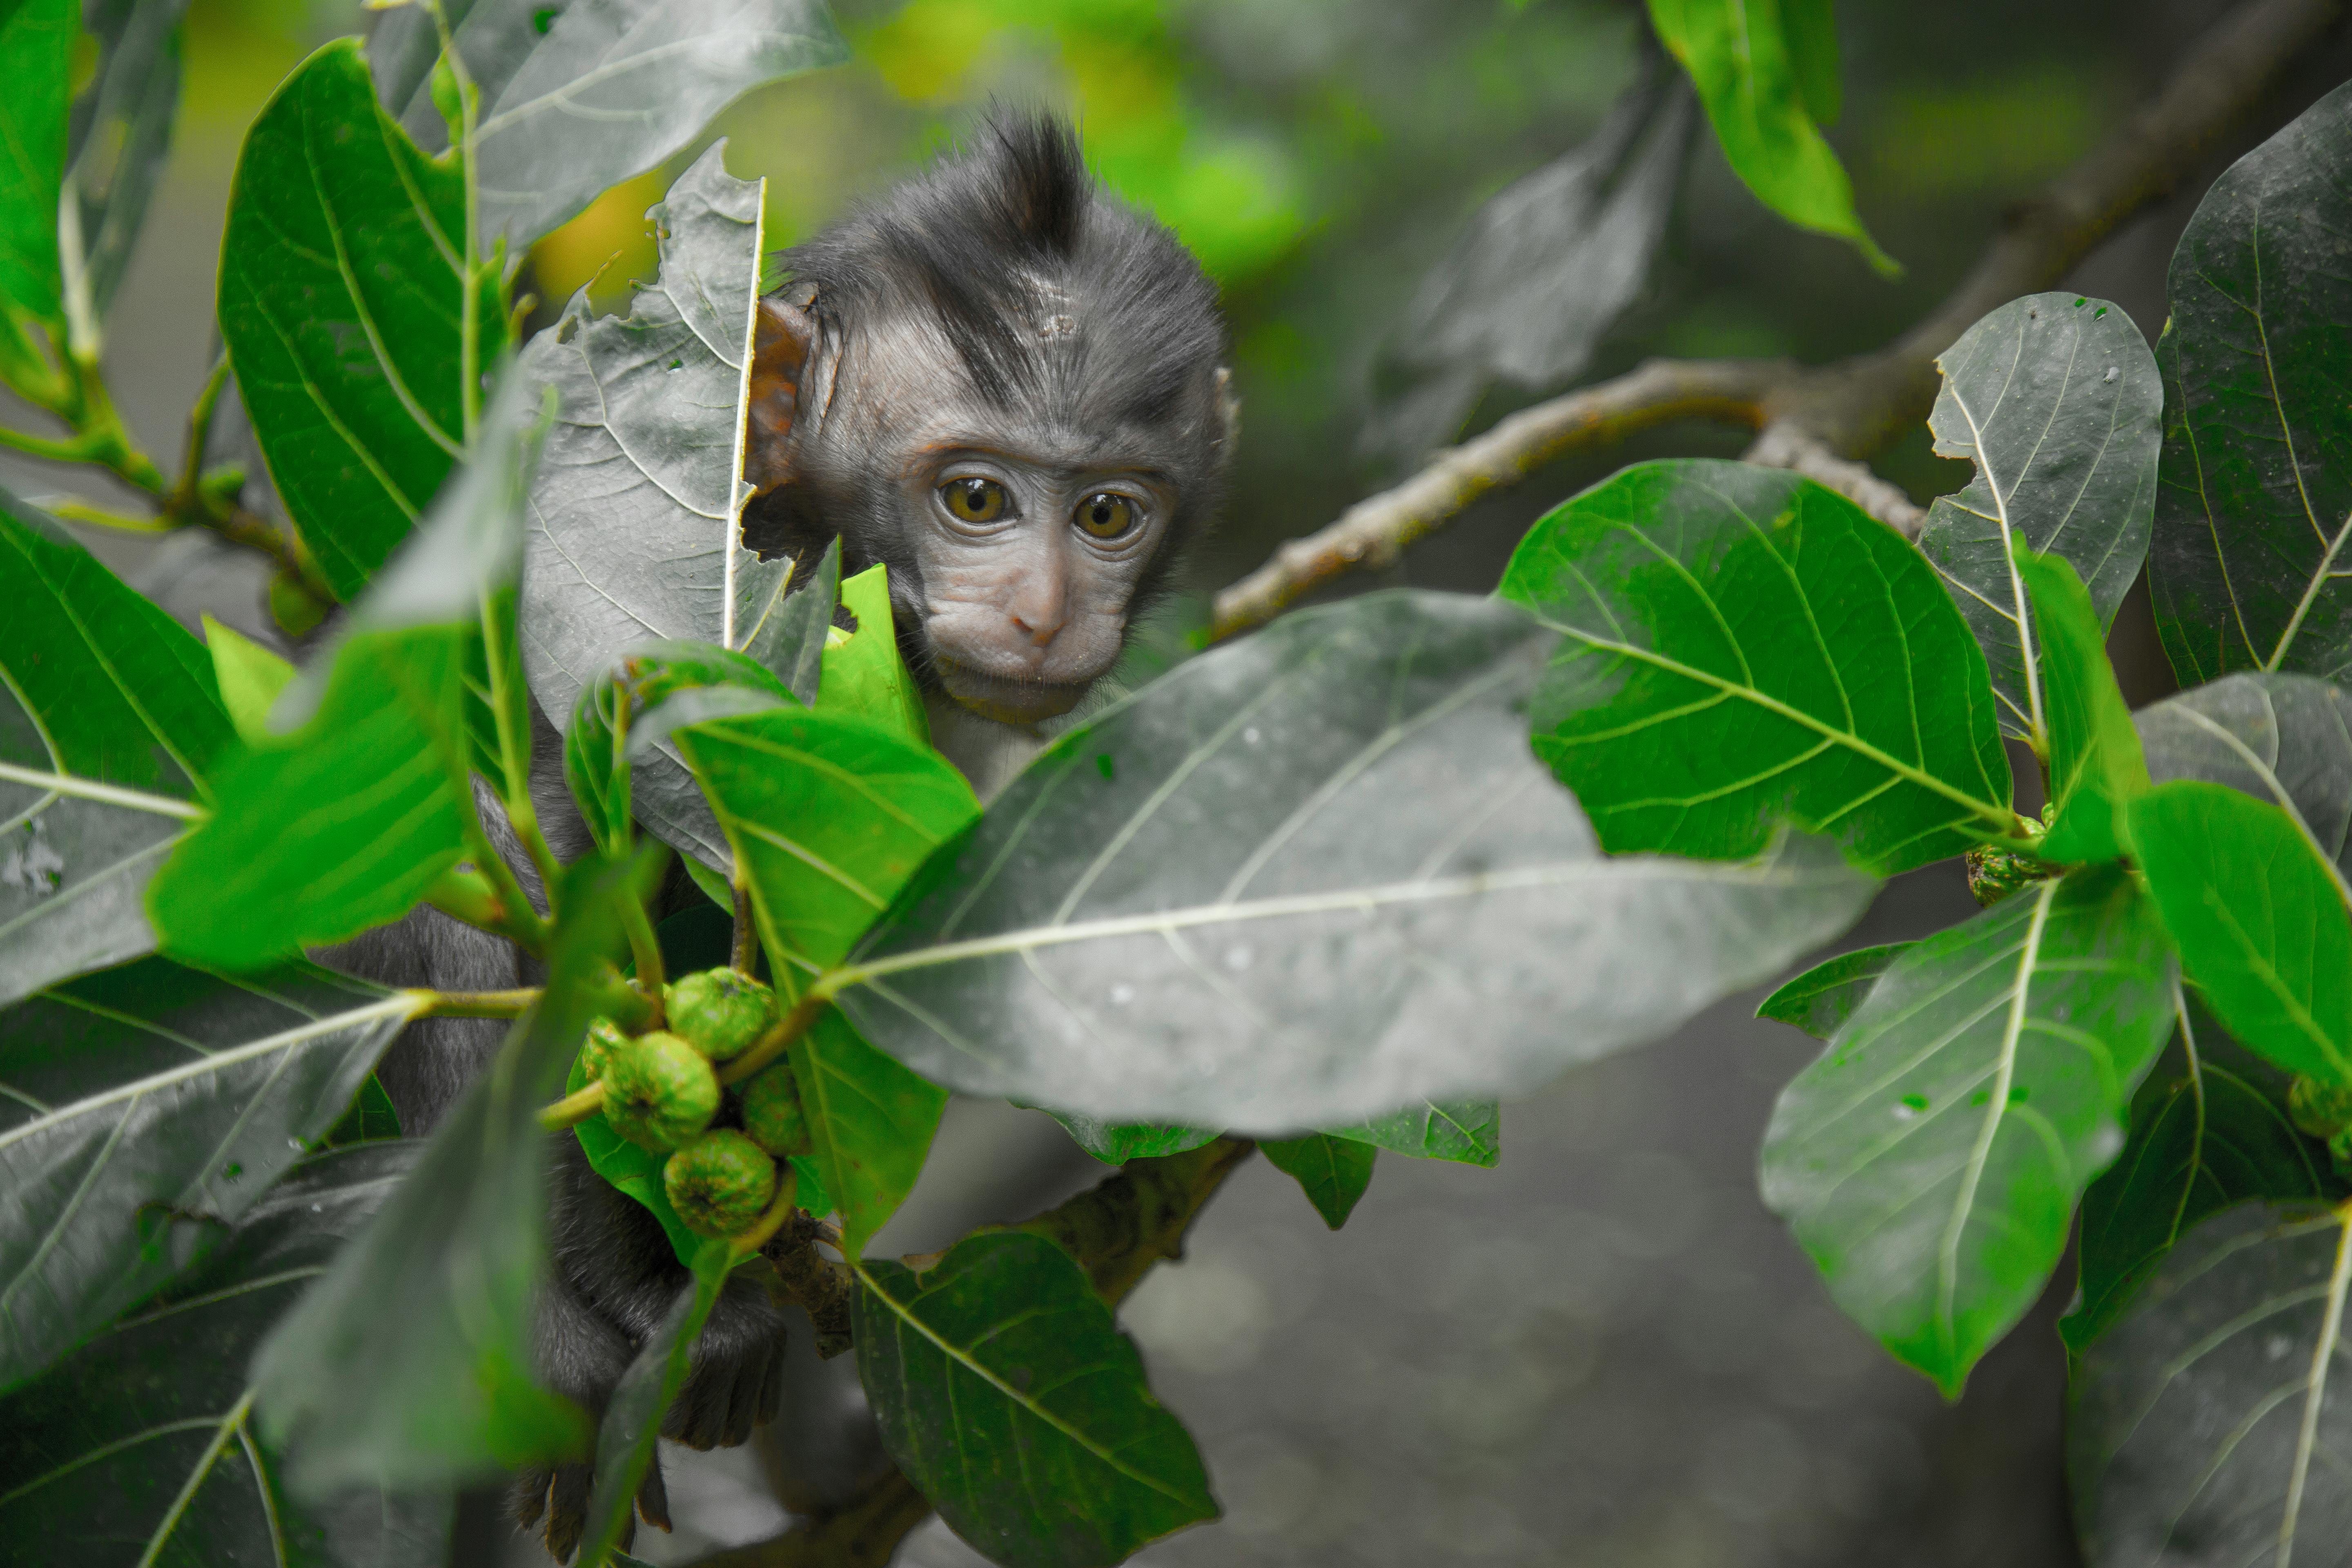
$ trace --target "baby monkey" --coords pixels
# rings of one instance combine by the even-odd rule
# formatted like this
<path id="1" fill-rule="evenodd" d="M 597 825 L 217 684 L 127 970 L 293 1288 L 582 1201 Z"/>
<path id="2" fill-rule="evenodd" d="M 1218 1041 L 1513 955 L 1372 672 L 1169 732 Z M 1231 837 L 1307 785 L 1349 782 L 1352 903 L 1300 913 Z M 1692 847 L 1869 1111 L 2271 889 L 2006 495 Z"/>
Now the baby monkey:
<path id="1" fill-rule="evenodd" d="M 1086 172 L 1076 134 L 1059 120 L 994 116 L 969 152 L 945 158 L 780 259 L 787 282 L 760 304 L 746 457 L 746 544 L 809 565 L 838 537 L 845 574 L 887 563 L 899 646 L 930 699 L 935 739 L 986 794 L 1026 752 L 1031 725 L 1070 710 L 1119 658 L 1132 617 L 1163 584 L 1175 554 L 1215 508 L 1235 425 L 1214 288 L 1175 237 L 1110 196 Z M 551 1229 L 556 1264 L 537 1322 L 541 1371 L 554 1387 L 599 1413 L 636 1347 L 688 1278 L 654 1217 L 593 1176 L 572 1138 L 559 1140 Z M 781 1321 L 762 1291 L 740 1279 L 719 1299 L 665 1434 L 698 1447 L 738 1444 L 777 1412 Z M 429 1128 L 496 1041 L 493 1027 L 445 1022 L 415 1027 L 387 1060 L 384 1079 L 411 1132 Z M 405 923 L 404 952 L 362 961 L 394 983 L 490 986 L 519 962 L 509 950 L 451 967 L 452 946 L 480 935 L 425 911 Z M 579 1543 L 589 1467 L 569 1464 L 523 1478 L 517 1510 L 562 1562 Z M 586 847 L 551 770 L 537 805 L 561 853 Z M 658 1464 L 639 1500 L 646 1517 L 666 1522 Z M 542 721 L 540 745 L 559 746 Z"/>

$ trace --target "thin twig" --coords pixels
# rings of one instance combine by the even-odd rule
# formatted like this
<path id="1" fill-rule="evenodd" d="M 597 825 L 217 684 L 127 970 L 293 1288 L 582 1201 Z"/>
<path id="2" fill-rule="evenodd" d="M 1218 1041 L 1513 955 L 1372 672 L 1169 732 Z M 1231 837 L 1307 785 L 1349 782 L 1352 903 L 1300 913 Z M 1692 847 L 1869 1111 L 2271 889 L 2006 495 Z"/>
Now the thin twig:
<path id="1" fill-rule="evenodd" d="M 2108 139 L 2034 197 L 2013 206 L 1977 264 L 1937 308 L 1885 349 L 1822 367 L 1755 361 L 1652 361 L 1629 374 L 1523 409 L 1464 446 L 1438 454 L 1423 470 L 1390 490 L 1360 502 L 1329 527 L 1281 546 L 1270 562 L 1217 595 L 1212 625 L 1219 638 L 1261 625 L 1291 603 L 1349 571 L 1390 564 L 1405 546 L 1450 521 L 1481 493 L 1517 483 L 1558 457 L 1676 418 L 1705 418 L 1787 435 L 1749 453 L 1752 461 L 1780 453 L 1814 464 L 1839 463 L 1847 481 L 1873 495 L 1883 483 L 1857 464 L 1924 420 L 1937 393 L 1936 358 L 1982 315 L 2016 297 L 2055 286 L 2120 225 L 2189 178 L 2210 143 L 2250 111 L 2276 80 L 2340 16 L 2347 0 L 2252 0 L 2192 43 L 2158 92 Z"/>

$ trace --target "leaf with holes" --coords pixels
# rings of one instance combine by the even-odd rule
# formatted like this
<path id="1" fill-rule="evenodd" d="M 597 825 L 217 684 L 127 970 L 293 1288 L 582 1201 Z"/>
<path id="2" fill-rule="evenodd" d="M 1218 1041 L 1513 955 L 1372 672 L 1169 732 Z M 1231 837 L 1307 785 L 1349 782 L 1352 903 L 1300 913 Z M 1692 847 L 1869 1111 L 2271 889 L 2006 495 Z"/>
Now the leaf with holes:
<path id="1" fill-rule="evenodd" d="M 1973 461 L 1976 473 L 1967 488 L 1934 500 L 1919 537 L 1919 549 L 1934 564 L 1986 653 L 2005 733 L 2029 738 L 2043 729 L 2039 650 L 2027 586 L 2013 556 L 2018 546 L 2065 559 L 2086 587 L 2102 633 L 2139 571 L 2151 532 L 2163 389 L 2154 359 L 2132 319 L 2108 302 L 2063 293 L 2042 293 L 2015 300 L 1983 317 L 1937 358 L 1944 382 L 1930 417 L 1937 456 Z"/>
<path id="2" fill-rule="evenodd" d="M 1258 1146 L 1271 1164 L 1294 1178 L 1330 1230 L 1340 1229 L 1369 1186 L 1378 1152 L 1370 1145 L 1346 1138 L 1322 1134 L 1311 1134 L 1300 1139 L 1262 1141 Z"/>
<path id="3" fill-rule="evenodd" d="M 2336 678 L 2352 668 L 2352 404 L 2344 392 L 2352 360 L 2341 326 L 2352 314 L 2352 273 L 2344 267 L 2344 233 L 2352 224 L 2352 195 L 2340 176 L 2352 153 L 2352 85 L 2337 88 L 2221 175 L 2205 195 L 2173 255 L 2168 282 L 2169 318 L 2156 352 L 2167 384 L 2165 430 L 2150 574 L 2155 618 L 2175 672 L 2188 685 L 2242 670 L 2297 671 Z"/>
<path id="4" fill-rule="evenodd" d="M 258 1438 L 250 1416 L 252 1349 L 349 1239 L 362 1228 L 414 1164 L 420 1144 L 388 1143 L 310 1157 L 247 1215 L 205 1261 L 139 1311 L 99 1332 L 41 1378 L 0 1400 L 0 1531 L 22 1561 L 51 1563 L 131 1561 L 171 1563 L 363 1563 L 374 1568 L 438 1568 L 444 1560 L 453 1510 L 448 1496 L 386 1494 L 372 1487 L 311 1508 L 287 1494 L 279 1456 Z"/>
<path id="5" fill-rule="evenodd" d="M 1878 980 L 1913 943 L 1900 942 L 1857 949 L 1833 957 L 1786 983 L 1759 1005 L 1755 1016 L 1787 1024 L 1825 1041 L 1840 1028 L 1866 997 Z"/>
<path id="6" fill-rule="evenodd" d="M 604 0 L 551 4 L 445 0 L 442 8 L 483 100 L 477 142 L 485 242 L 503 235 L 512 256 L 574 215 L 603 191 L 665 162 L 688 145 L 727 104 L 756 86 L 845 60 L 848 53 L 821 0 Z M 440 51 L 436 21 L 419 8 L 384 14 L 369 44 L 383 100 L 422 146 L 437 151 L 447 143 L 446 123 L 432 98 L 429 77 Z"/>
<path id="7" fill-rule="evenodd" d="M 2169 956 L 2154 909 L 2122 868 L 2104 866 L 2042 883 L 1910 948 L 1888 969 L 1820 1058 L 1782 1092 L 1765 1138 L 1759 1179 L 1766 1204 L 1789 1222 L 1841 1308 L 1897 1356 L 1956 1395 L 1978 1359 L 2031 1306 L 2062 1256 L 2077 1199 L 2123 1144 L 2121 1119 L 2171 1026 Z"/>
<path id="8" fill-rule="evenodd" d="M 155 605 L 126 586 L 47 516 L 0 490 L 0 569 L 16 586 L 7 616 L 0 618 L 0 1005 L 68 975 L 140 956 L 156 944 L 142 904 L 147 882 L 172 846 L 210 804 L 204 779 L 236 740 L 205 648 Z"/>
<path id="9" fill-rule="evenodd" d="M 1907 542 L 1844 499 L 1792 473 L 1714 459 L 1637 464 L 1557 508 L 1534 526 L 1516 551 L 1498 592 L 1567 635 L 1533 703 L 1537 751 L 1576 795 L 1607 849 L 1734 858 L 1760 852 L 1781 822 L 1836 837 L 1854 861 L 1886 874 L 1958 854 L 1978 839 L 2016 832 L 2009 774 L 1983 656 L 1935 574 Z"/>
<path id="10" fill-rule="evenodd" d="M 1013 1568 L 1108 1568 L 1150 1542 L 1218 1513 L 1195 1446 L 1180 1423 L 1151 1396 L 1139 1354 L 1075 1260 L 1050 1241 L 1017 1231 L 968 1237 L 920 1272 L 889 1262 L 863 1263 L 855 1320 L 860 1377 L 891 1456 L 958 1534 L 995 1563 Z"/>
<path id="11" fill-rule="evenodd" d="M 1858 914 L 1871 884 L 1816 839 L 1790 843 L 1752 864 L 1602 857 L 1576 804 L 1528 753 L 1521 707 L 1556 639 L 1511 605 L 1462 595 L 1392 591 L 1287 617 L 1257 636 L 1194 658 L 1055 743 L 993 801 L 976 827 L 943 847 L 844 963 L 817 981 L 871 1041 L 947 1087 L 1105 1120 L 1274 1132 L 1335 1128 L 1407 1105 L 1488 1097 L 1543 1081 L 1568 1066 L 1656 1037 L 1727 991 L 1763 977 Z"/>
<path id="12" fill-rule="evenodd" d="M 461 170 L 425 157 L 376 106 L 358 40 L 342 38 L 321 48 L 287 79 L 247 134 L 231 192 L 218 285 L 218 319 L 242 397 L 278 491 L 337 596 L 349 602 L 400 544 L 456 464 L 467 440 L 463 367 L 465 205 Z M 488 370 L 508 340 L 494 268 L 475 291 L 476 365 Z"/>
<path id="13" fill-rule="evenodd" d="M 52 986 L 0 1016 L 0 1388 L 17 1384 L 161 1285 L 238 1221 L 310 1144 L 335 1127 L 392 1038 L 418 1009 L 415 994 L 388 992 L 304 965 L 231 983 L 157 957 Z"/>
<path id="14" fill-rule="evenodd" d="M 2344 1485 L 2344 1457 L 2352 1451 L 2352 1409 L 2343 1369 L 2347 1289 L 2352 1271 L 2352 1214 L 2305 1206 L 2243 1204 L 2207 1219 L 2185 1236 L 2124 1316 L 2084 1353 L 2072 1381 L 2066 1460 L 2074 1510 L 2089 1568 L 2131 1568 L 2172 1562 L 2285 1564 L 2341 1561 L 2352 1548 L 2352 1489 Z"/>
<path id="15" fill-rule="evenodd" d="M 2352 696 L 2316 678 L 2282 674 L 2232 675 L 2152 704 L 2134 715 L 2150 774 L 2157 783 L 2190 778 L 2221 784 L 2284 808 L 2305 831 L 2319 857 L 2352 873 Z"/>

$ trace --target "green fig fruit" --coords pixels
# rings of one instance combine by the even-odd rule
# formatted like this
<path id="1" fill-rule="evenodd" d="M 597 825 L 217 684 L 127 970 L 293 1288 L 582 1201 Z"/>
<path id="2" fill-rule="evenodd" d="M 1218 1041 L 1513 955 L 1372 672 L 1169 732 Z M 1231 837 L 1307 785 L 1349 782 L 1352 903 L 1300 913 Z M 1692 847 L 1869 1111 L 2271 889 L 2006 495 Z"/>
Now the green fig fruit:
<path id="1" fill-rule="evenodd" d="M 775 995 L 769 986 L 732 968 L 716 968 L 686 976 L 664 989 L 667 1026 L 713 1061 L 727 1061 L 751 1047 L 774 1024 L 778 1016 Z"/>
<path id="2" fill-rule="evenodd" d="M 740 1087 L 745 1132 L 767 1152 L 781 1157 L 809 1152 L 812 1145 L 793 1069 L 788 1062 L 780 1061 L 755 1075 Z"/>
<path id="3" fill-rule="evenodd" d="M 629 1037 L 612 1018 L 600 1016 L 591 1020 L 578 1057 L 588 1080 L 601 1079 L 613 1056 L 629 1044 Z"/>
<path id="4" fill-rule="evenodd" d="M 603 1075 L 605 1117 L 618 1135 L 654 1152 L 669 1152 L 704 1131 L 719 1108 L 720 1090 L 709 1060 L 676 1034 L 656 1030 L 635 1038 L 612 1056 Z"/>
<path id="5" fill-rule="evenodd" d="M 673 1153 L 664 1166 L 664 1186 L 672 1206 L 688 1227 L 707 1237 L 740 1235 L 758 1220 L 773 1197 L 777 1181 L 777 1163 L 743 1133 L 730 1129 L 706 1132 Z"/>

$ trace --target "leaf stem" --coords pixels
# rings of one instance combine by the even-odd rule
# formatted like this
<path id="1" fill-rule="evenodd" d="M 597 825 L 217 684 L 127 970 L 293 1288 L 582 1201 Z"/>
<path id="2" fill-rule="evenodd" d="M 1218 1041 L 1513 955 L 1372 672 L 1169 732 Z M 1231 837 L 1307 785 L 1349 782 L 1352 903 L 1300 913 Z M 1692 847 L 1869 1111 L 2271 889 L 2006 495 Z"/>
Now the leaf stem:
<path id="1" fill-rule="evenodd" d="M 650 994 L 659 994 L 666 982 L 666 972 L 656 936 L 643 904 L 634 897 L 625 900 L 624 921 L 635 968 L 635 978 L 639 985 Z"/>
<path id="2" fill-rule="evenodd" d="M 770 1206 L 751 1228 L 730 1238 L 731 1258 L 739 1262 L 759 1252 L 792 1215 L 795 1206 L 797 1178 L 797 1170 L 788 1162 L 780 1162 L 781 1171 L 775 1195 Z"/>
<path id="3" fill-rule="evenodd" d="M 541 1126 L 547 1131 L 556 1131 L 575 1125 L 600 1112 L 604 1107 L 604 1094 L 603 1081 L 599 1079 L 542 1109 L 538 1117 Z"/>
<path id="4" fill-rule="evenodd" d="M 749 889 L 740 879 L 740 864 L 739 860 L 739 879 L 733 884 L 733 924 L 730 949 L 730 966 L 741 973 L 751 974 L 759 953 L 759 944 Z"/>
<path id="5" fill-rule="evenodd" d="M 542 987 L 525 987 L 507 990 L 467 992 L 424 991 L 416 994 L 426 999 L 416 1016 L 489 1018 L 510 1018 L 519 1016 L 544 995 Z"/>
<path id="6" fill-rule="evenodd" d="M 477 440 L 481 416 L 480 355 L 478 287 L 484 271 L 480 251 L 479 189 L 477 164 L 479 117 L 479 92 L 457 45 L 440 0 L 425 0 L 441 39 L 442 55 L 457 85 L 460 111 L 459 162 L 464 196 L 464 226 L 459 310 L 461 397 L 464 444 L 470 453 Z"/>

